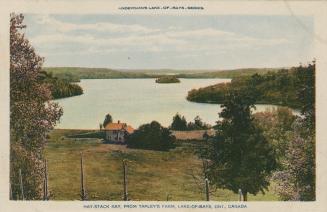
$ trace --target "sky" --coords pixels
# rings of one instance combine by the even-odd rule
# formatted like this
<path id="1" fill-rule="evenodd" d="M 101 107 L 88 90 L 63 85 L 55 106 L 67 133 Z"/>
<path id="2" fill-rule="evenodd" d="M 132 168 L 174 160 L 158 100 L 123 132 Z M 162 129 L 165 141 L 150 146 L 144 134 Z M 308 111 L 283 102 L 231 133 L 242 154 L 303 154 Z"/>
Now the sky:
<path id="1" fill-rule="evenodd" d="M 160 15 L 64 15 L 25 14 L 25 23 L 27 27 L 24 31 L 27 37 L 35 48 L 38 54 L 46 58 L 44 66 L 69 67 L 97 67 L 119 69 L 209 69 L 227 69 L 257 67 L 287 67 L 309 62 L 314 58 L 313 51 L 314 28 L 313 23 L 313 18 L 309 16 L 269 16 L 235 15 L 231 16 L 223 15 L 208 15 L 186 16 Z"/>

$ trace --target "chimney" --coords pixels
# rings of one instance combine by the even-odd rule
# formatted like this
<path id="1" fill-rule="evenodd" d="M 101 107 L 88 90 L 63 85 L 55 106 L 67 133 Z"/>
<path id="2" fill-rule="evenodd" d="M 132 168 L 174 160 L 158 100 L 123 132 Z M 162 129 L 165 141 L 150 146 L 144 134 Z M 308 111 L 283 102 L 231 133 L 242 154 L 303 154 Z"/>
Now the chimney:
<path id="1" fill-rule="evenodd" d="M 120 122 L 120 120 L 118 120 L 118 125 Z"/>

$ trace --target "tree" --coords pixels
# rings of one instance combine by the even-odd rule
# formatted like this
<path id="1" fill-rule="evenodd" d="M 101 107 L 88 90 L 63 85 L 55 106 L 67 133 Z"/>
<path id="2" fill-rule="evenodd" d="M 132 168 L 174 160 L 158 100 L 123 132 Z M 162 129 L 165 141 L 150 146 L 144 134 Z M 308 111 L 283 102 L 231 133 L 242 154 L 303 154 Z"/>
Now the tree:
<path id="1" fill-rule="evenodd" d="M 210 137 L 207 131 L 206 130 L 203 134 L 202 138 L 206 141 L 208 141 L 208 140 Z"/>
<path id="2" fill-rule="evenodd" d="M 51 93 L 48 85 L 39 79 L 42 75 L 41 71 L 43 62 L 43 58 L 37 55 L 34 49 L 20 30 L 26 27 L 23 23 L 24 15 L 11 14 L 10 25 L 10 179 L 11 187 L 14 199 L 21 198 L 20 195 L 19 169 L 21 169 L 25 199 L 41 199 L 42 192 L 43 170 L 43 165 L 44 158 L 43 151 L 46 141 L 47 134 L 53 127 L 59 119 L 63 112 L 58 104 L 51 102 Z"/>
<path id="3" fill-rule="evenodd" d="M 282 159 L 282 168 L 275 173 L 273 178 L 277 184 L 277 191 L 282 200 L 313 201 L 315 200 L 315 138 L 314 134 L 307 134 L 306 129 L 303 124 L 303 120 L 300 118 L 295 121 L 293 126 L 293 130 L 287 141 L 287 145 L 285 149 L 285 156 L 283 161 Z"/>
<path id="4" fill-rule="evenodd" d="M 279 107 L 276 109 L 272 109 L 271 111 L 259 112 L 254 114 L 254 120 L 256 123 L 263 131 L 264 136 L 273 147 L 276 154 L 276 159 L 278 162 L 278 166 L 280 169 L 285 158 L 287 148 L 290 141 L 289 138 L 293 131 L 293 124 L 297 118 L 293 114 L 291 109 L 284 107 Z"/>
<path id="5" fill-rule="evenodd" d="M 204 123 L 203 123 L 201 118 L 198 116 L 197 115 L 194 119 L 194 124 L 199 127 L 200 127 L 200 128 L 204 126 Z"/>
<path id="6" fill-rule="evenodd" d="M 254 108 L 255 98 L 252 91 L 244 90 L 238 90 L 234 89 L 226 96 L 226 100 L 222 106 L 223 110 L 219 115 L 223 120 L 217 122 L 217 129 L 215 138 L 211 142 L 205 153 L 199 156 L 209 159 L 208 176 L 210 181 L 218 187 L 229 189 L 237 194 L 241 188 L 246 202 L 248 193 L 256 195 L 259 191 L 263 192 L 268 189 L 269 184 L 268 177 L 276 167 L 276 162 L 273 149 L 264 137 L 261 129 L 254 123 L 251 109 Z"/>
<path id="7" fill-rule="evenodd" d="M 295 73 L 297 80 L 297 82 L 300 88 L 297 94 L 297 98 L 301 103 L 301 114 L 305 117 L 303 120 L 311 131 L 315 131 L 315 61 L 313 61 L 312 64 L 308 64 L 308 66 L 303 66 L 297 67 Z"/>
<path id="8" fill-rule="evenodd" d="M 160 125 L 161 124 L 155 121 L 153 121 L 149 124 L 146 124 L 142 125 L 132 134 L 127 138 L 127 146 L 131 148 L 151 149 L 152 150 L 167 150 L 174 147 L 174 143 L 176 139 L 171 133 L 168 128 L 165 128 Z"/>
<path id="9" fill-rule="evenodd" d="M 203 122 L 201 118 L 198 116 L 197 115 L 194 119 L 194 122 L 189 122 L 187 125 L 187 130 L 201 130 L 210 128 L 210 125 L 207 124 Z"/>
<path id="10" fill-rule="evenodd" d="M 181 116 L 181 115 L 177 113 L 173 118 L 173 121 L 170 127 L 170 129 L 174 130 L 178 130 L 182 131 L 187 130 L 187 122 L 184 116 Z"/>
<path id="11" fill-rule="evenodd" d="M 274 179 L 277 183 L 277 191 L 283 200 L 292 200 L 313 201 L 315 200 L 316 176 L 315 171 L 316 167 L 315 158 L 315 60 L 313 63 L 305 67 L 301 65 L 301 66 L 295 69 L 296 82 L 300 88 L 297 97 L 299 102 L 301 102 L 301 111 L 302 117 L 298 117 L 292 126 L 292 132 L 287 140 L 287 145 L 285 149 L 285 157 L 282 163 L 282 168 L 274 174 Z"/>
<path id="12" fill-rule="evenodd" d="M 105 117 L 102 127 L 103 126 L 104 129 L 108 123 L 112 123 L 113 121 L 112 116 L 109 114 L 108 113 Z"/>

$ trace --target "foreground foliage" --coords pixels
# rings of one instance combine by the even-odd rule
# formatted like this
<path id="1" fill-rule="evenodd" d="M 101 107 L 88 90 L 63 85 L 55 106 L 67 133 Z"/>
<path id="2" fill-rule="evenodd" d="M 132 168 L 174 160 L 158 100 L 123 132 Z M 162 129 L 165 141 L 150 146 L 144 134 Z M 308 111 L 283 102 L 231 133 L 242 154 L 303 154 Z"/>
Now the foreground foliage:
<path id="1" fill-rule="evenodd" d="M 289 108 L 279 108 L 276 110 L 262 112 L 255 114 L 255 120 L 257 123 L 264 131 L 264 135 L 273 146 L 275 150 L 278 163 L 278 167 L 276 171 L 273 175 L 273 178 L 276 183 L 276 189 L 279 195 L 282 200 L 301 200 L 306 201 L 315 200 L 315 139 L 314 132 L 307 128 L 303 118 L 294 116 Z"/>
<path id="2" fill-rule="evenodd" d="M 55 103 L 50 102 L 51 98 L 51 92 L 49 86 L 39 79 L 43 62 L 43 59 L 35 53 L 34 49 L 20 30 L 26 27 L 23 23 L 24 17 L 20 15 L 11 14 L 10 25 L 10 180 L 12 195 L 12 199 L 41 199 L 43 176 L 43 151 L 46 140 L 47 133 L 55 124 L 59 119 L 62 114 L 62 109 Z M 20 182 L 19 170 L 21 170 L 21 174 L 22 184 Z M 22 196 L 21 186 L 23 187 L 24 192 Z"/>
<path id="3" fill-rule="evenodd" d="M 209 142 L 209 147 L 200 152 L 200 157 L 209 161 L 208 167 L 206 171 L 211 183 L 217 187 L 231 190 L 237 194 L 241 188 L 245 202 L 249 193 L 255 195 L 261 191 L 263 194 L 269 187 L 269 177 L 276 167 L 275 153 L 271 145 L 264 136 L 262 130 L 254 123 L 251 111 L 254 105 L 256 99 L 251 90 L 240 90 L 236 89 L 230 91 L 226 97 L 224 103 L 221 107 L 223 108 L 222 112 L 219 114 L 222 120 L 217 122 L 216 129 L 216 136 Z"/>
<path id="4" fill-rule="evenodd" d="M 263 112 L 255 114 L 256 121 L 264 131 L 265 136 L 274 147 L 278 163 L 278 170 L 274 173 L 273 178 L 276 183 L 276 189 L 279 195 L 282 200 L 291 200 L 312 201 L 316 199 L 315 195 L 316 185 L 316 176 L 315 171 L 316 167 L 315 158 L 315 61 L 306 67 L 302 67 L 297 68 L 295 73 L 298 77 L 299 83 L 299 89 L 297 93 L 297 98 L 300 103 L 301 117 L 294 116 L 290 110 L 286 108 L 280 108 L 276 110 Z"/>
<path id="5" fill-rule="evenodd" d="M 284 200 L 315 201 L 315 166 L 315 138 L 314 134 L 303 132 L 306 131 L 303 127 L 301 120 L 294 121 L 293 131 L 288 140 L 288 143 L 285 150 L 285 156 L 281 162 L 281 168 L 274 175 L 274 179 L 277 183 L 277 190 L 280 196 Z"/>
<path id="6" fill-rule="evenodd" d="M 297 117 L 293 114 L 291 109 L 284 107 L 279 107 L 276 109 L 268 110 L 263 112 L 255 113 L 254 116 L 254 120 L 258 126 L 262 129 L 265 137 L 273 147 L 275 151 L 279 170 L 281 167 L 282 161 L 285 159 L 286 151 L 289 144 L 290 138 L 294 130 L 293 125 Z"/>

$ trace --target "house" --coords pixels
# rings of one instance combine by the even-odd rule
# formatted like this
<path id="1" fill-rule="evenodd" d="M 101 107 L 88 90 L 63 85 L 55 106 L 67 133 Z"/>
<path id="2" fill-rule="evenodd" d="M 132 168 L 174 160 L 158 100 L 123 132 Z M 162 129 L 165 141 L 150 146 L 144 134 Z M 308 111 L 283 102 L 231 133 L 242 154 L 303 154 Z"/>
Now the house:
<path id="1" fill-rule="evenodd" d="M 105 139 L 109 141 L 120 143 L 125 143 L 126 139 L 126 137 L 134 132 L 134 130 L 131 126 L 126 124 L 127 123 L 122 123 L 119 121 L 116 123 L 109 123 L 105 126 L 104 131 L 105 129 Z"/>

